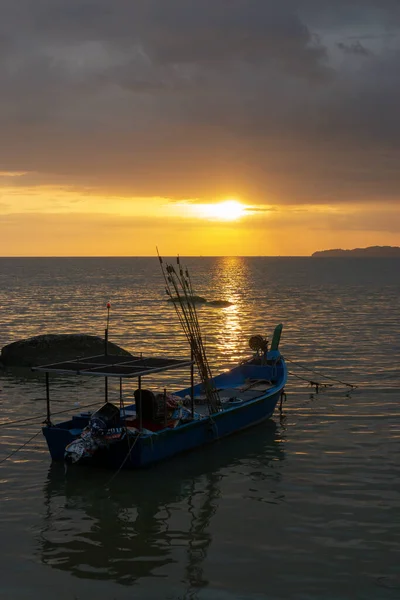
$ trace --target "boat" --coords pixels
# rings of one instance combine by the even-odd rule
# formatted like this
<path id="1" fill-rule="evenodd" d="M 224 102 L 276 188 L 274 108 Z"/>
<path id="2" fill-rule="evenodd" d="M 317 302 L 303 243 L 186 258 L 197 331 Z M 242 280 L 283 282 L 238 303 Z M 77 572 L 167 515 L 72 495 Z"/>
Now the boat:
<path id="1" fill-rule="evenodd" d="M 279 401 L 283 399 L 287 375 L 286 363 L 279 350 L 282 328 L 282 323 L 275 328 L 271 343 L 261 335 L 252 336 L 248 342 L 253 353 L 249 359 L 214 377 L 206 355 L 195 305 L 191 300 L 195 295 L 188 270 L 183 268 L 178 257 L 176 270 L 172 264 L 165 265 L 159 256 L 168 294 L 173 304 L 190 347 L 190 358 L 158 356 L 116 356 L 107 353 L 110 306 L 108 302 L 104 354 L 35 367 L 33 371 L 44 372 L 46 376 L 47 417 L 43 429 L 51 457 L 55 461 L 96 464 L 120 469 L 145 467 L 236 433 L 271 418 Z M 49 374 L 66 374 L 104 378 L 104 404 L 93 412 L 81 412 L 60 423 L 53 423 L 51 417 Z M 164 385 L 152 390 L 143 385 L 144 377 L 158 375 L 174 369 L 190 368 L 190 387 L 170 391 Z M 120 390 L 119 406 L 108 401 L 109 378 L 119 378 Z M 126 405 L 123 399 L 123 381 L 137 380 L 133 403 Z M 200 383 L 195 384 L 194 366 L 197 366 Z"/>
<path id="2" fill-rule="evenodd" d="M 214 377 L 213 382 L 220 399 L 218 409 L 210 411 L 204 383 L 194 384 L 194 360 L 177 358 L 133 356 L 128 358 L 108 354 L 35 367 L 31 370 L 46 373 L 47 420 L 42 429 L 52 460 L 76 463 L 87 463 L 116 468 L 141 468 L 220 439 L 248 428 L 271 418 L 278 403 L 282 398 L 287 380 L 287 367 L 278 347 L 282 329 L 281 323 L 275 329 L 270 350 L 262 336 L 253 336 L 250 340 L 250 345 L 257 348 L 254 355 L 248 360 Z M 98 410 L 81 412 L 64 421 L 52 423 L 49 374 L 65 374 L 105 378 L 105 401 Z M 159 392 L 146 388 L 143 381 L 144 377 L 184 367 L 190 368 L 191 387 L 170 392 L 161 387 Z M 119 378 L 121 396 L 119 406 L 108 401 L 107 384 L 109 378 Z M 137 380 L 134 403 L 125 405 L 122 399 L 122 385 L 125 380 Z"/>

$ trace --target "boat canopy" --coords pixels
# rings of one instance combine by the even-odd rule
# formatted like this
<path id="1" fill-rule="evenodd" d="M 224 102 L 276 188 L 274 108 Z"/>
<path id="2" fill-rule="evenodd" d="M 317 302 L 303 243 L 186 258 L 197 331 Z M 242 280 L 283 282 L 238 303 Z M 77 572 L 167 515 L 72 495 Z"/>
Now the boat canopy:
<path id="1" fill-rule="evenodd" d="M 57 363 L 33 367 L 32 370 L 49 373 L 56 373 L 80 375 L 89 375 L 105 377 L 129 378 L 142 376 L 157 372 L 180 368 L 192 365 L 193 361 L 185 359 L 158 357 L 128 356 L 104 355 L 97 355 L 97 356 L 81 358 Z"/>

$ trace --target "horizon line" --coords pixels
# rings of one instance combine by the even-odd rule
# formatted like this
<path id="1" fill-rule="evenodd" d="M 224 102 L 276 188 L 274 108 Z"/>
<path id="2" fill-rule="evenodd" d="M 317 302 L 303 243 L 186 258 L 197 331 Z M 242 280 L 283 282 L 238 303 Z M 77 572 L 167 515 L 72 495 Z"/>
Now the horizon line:
<path id="1" fill-rule="evenodd" d="M 29 259 L 48 258 L 124 258 L 159 258 L 156 254 L 154 255 L 4 255 L 0 256 L 0 259 L 7 258 L 25 258 Z M 194 255 L 175 254 L 173 255 L 161 255 L 167 258 L 175 257 L 184 258 L 311 258 L 313 255 L 228 255 Z"/>

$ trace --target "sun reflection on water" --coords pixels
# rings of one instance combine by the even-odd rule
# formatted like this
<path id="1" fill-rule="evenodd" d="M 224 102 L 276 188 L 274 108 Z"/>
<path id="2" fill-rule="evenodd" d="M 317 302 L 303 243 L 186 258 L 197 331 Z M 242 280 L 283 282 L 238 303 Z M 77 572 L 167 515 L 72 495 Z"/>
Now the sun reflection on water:
<path id="1" fill-rule="evenodd" d="M 217 346 L 219 355 L 220 353 L 228 363 L 236 362 L 243 354 L 243 313 L 241 309 L 243 302 L 243 295 L 248 286 L 248 275 L 245 268 L 244 259 L 241 257 L 221 257 L 218 261 L 213 278 L 215 281 L 214 286 L 218 291 L 218 296 L 232 303 L 231 306 L 222 309 L 219 322 Z"/>

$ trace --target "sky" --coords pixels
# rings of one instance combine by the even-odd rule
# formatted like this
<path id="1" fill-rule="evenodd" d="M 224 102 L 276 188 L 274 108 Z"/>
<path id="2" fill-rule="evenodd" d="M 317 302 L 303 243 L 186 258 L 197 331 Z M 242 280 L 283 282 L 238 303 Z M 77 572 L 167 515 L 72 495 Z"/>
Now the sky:
<path id="1" fill-rule="evenodd" d="M 317 250 L 400 244 L 400 0 L 133 0 L 0 0 L 0 256 L 154 255 L 156 244 L 163 255 L 308 255 Z"/>

